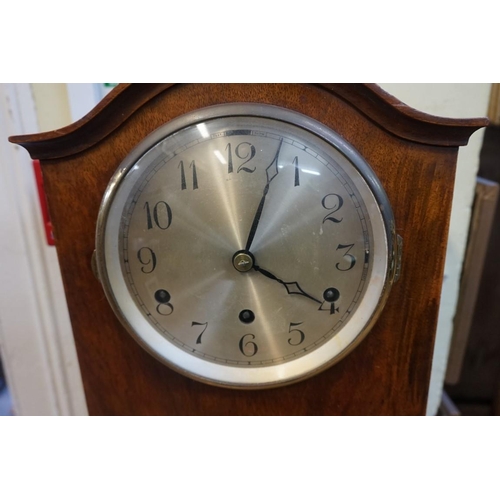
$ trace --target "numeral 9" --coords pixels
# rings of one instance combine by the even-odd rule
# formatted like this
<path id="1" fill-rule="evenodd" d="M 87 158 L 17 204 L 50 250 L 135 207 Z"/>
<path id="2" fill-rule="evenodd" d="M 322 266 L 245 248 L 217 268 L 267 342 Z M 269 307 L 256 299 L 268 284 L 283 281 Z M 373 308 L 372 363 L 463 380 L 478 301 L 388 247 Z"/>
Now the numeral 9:
<path id="1" fill-rule="evenodd" d="M 155 254 L 151 248 L 147 247 L 142 247 L 137 253 L 138 259 L 143 266 L 141 269 L 142 273 L 149 274 L 153 272 L 156 266 L 157 259 Z M 149 265 L 151 269 L 146 269 Z"/>

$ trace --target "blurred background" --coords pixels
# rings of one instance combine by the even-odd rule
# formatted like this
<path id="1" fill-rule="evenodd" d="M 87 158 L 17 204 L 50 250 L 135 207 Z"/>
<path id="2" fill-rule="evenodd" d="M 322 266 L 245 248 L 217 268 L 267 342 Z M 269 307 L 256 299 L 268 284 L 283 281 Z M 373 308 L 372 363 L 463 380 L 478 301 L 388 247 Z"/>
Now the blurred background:
<path id="1" fill-rule="evenodd" d="M 41 132 L 57 129 L 73 123 L 89 112 L 116 84 L 109 83 L 39 84 L 0 84 L 0 226 L 4 231 L 0 247 L 0 415 L 85 415 L 87 410 L 55 249 L 51 242 L 50 222 L 44 212 L 37 167 L 24 150 L 7 142 L 7 136 Z M 465 84 L 385 84 L 381 87 L 408 105 L 426 113 L 454 118 L 489 117 L 492 125 L 473 134 L 468 146 L 460 148 L 440 312 L 426 414 L 448 416 L 473 415 L 500 415 L 500 258 L 500 214 L 497 202 L 500 177 L 500 84 L 481 83 Z"/>

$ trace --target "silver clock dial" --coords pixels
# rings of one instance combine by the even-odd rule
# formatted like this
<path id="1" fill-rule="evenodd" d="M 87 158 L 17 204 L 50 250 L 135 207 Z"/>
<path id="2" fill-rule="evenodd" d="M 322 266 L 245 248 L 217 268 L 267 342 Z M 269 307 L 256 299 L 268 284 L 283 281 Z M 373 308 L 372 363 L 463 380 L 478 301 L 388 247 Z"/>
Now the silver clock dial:
<path id="1" fill-rule="evenodd" d="M 391 251 L 390 208 L 373 172 L 353 149 L 334 133 L 300 115 L 268 106 L 242 105 L 211 108 L 173 122 L 153 134 L 128 157 L 111 182 L 103 203 L 98 228 L 98 269 L 110 302 L 122 321 L 139 342 L 163 362 L 195 378 L 222 385 L 260 387 L 289 383 L 317 372 L 344 356 L 366 334 L 384 301 L 388 289 Z"/>

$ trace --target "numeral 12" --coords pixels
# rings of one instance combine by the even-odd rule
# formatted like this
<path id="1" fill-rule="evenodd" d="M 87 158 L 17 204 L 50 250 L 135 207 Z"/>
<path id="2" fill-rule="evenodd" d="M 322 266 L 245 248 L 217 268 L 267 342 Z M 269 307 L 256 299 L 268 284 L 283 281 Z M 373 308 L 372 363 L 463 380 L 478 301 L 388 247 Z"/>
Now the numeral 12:
<path id="1" fill-rule="evenodd" d="M 243 166 L 247 163 L 251 161 L 254 157 L 256 153 L 256 149 L 251 143 L 247 142 L 242 142 L 236 146 L 234 151 L 237 158 L 244 160 L 237 169 L 237 174 L 242 170 L 249 173 L 253 173 L 256 169 L 256 167 L 251 168 Z M 228 160 L 228 174 L 233 173 L 233 161 L 232 146 L 230 142 L 226 147 L 227 154 Z"/>

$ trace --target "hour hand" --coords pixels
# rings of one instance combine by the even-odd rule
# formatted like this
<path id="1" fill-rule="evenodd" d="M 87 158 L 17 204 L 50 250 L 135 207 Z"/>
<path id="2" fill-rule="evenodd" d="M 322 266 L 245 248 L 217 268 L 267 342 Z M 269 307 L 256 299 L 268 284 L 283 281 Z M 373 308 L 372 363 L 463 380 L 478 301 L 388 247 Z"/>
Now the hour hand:
<path id="1" fill-rule="evenodd" d="M 322 305 L 321 301 L 313 297 L 304 291 L 296 281 L 292 282 L 286 282 L 278 278 L 274 275 L 268 271 L 262 268 L 255 264 L 254 263 L 253 269 L 259 272 L 263 275 L 271 279 L 276 281 L 281 284 L 286 288 L 288 294 L 293 295 L 291 294 L 301 295 L 306 297 Z"/>

